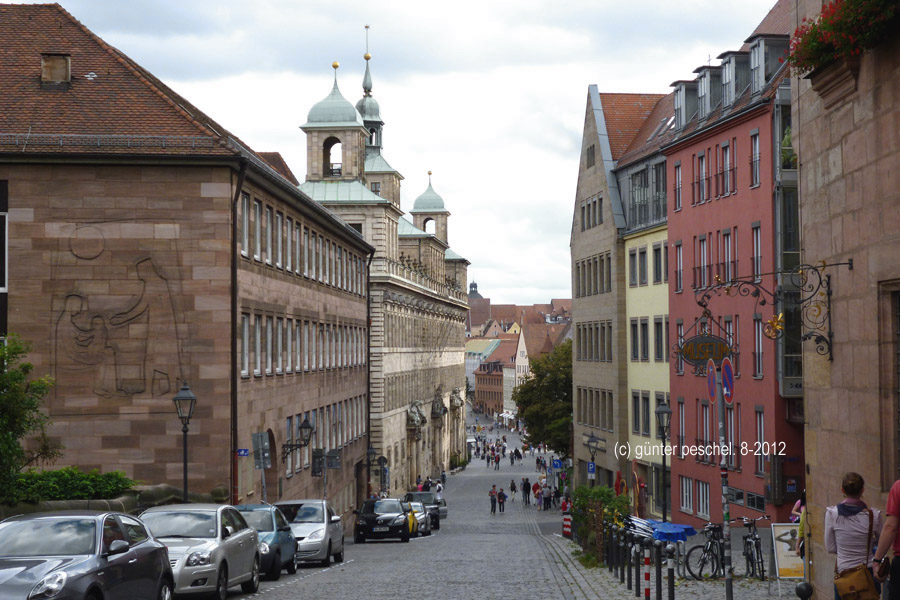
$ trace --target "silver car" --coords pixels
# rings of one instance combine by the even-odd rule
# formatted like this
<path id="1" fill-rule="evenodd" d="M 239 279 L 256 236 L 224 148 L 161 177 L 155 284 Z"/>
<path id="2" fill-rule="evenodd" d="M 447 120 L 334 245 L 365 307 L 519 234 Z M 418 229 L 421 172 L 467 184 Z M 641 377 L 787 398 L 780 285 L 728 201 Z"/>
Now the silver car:
<path id="1" fill-rule="evenodd" d="M 258 535 L 255 529 L 248 526 L 241 514 L 233 506 L 210 504 L 182 504 L 152 507 L 140 516 L 154 536 L 167 546 L 171 566 L 174 574 L 176 594 L 212 594 L 217 600 L 225 600 L 228 588 L 240 584 L 244 593 L 255 593 L 259 587 L 260 557 Z"/>
<path id="2" fill-rule="evenodd" d="M 297 540 L 297 549 L 296 556 L 298 561 L 318 562 L 327 567 L 333 555 L 336 564 L 344 561 L 344 537 L 341 519 L 326 500 L 310 500 L 298 500 L 280 501 L 275 504 L 289 521 L 293 533 Z"/>
<path id="3" fill-rule="evenodd" d="M 417 521 L 417 535 L 426 536 L 430 536 L 432 532 L 431 524 L 432 520 L 425 505 L 420 502 L 413 501 L 408 503 L 411 510 L 412 510 Z"/>

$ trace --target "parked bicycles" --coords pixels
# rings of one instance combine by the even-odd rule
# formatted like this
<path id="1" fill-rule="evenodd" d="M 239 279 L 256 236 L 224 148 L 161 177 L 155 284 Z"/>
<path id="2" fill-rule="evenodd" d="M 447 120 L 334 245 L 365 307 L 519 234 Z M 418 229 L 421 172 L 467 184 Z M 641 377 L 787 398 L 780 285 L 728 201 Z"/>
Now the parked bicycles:
<path id="1" fill-rule="evenodd" d="M 703 544 L 695 546 L 689 550 L 686 556 L 686 566 L 690 575 L 699 580 L 706 578 L 716 578 L 724 574 L 724 546 L 723 529 L 721 524 L 710 523 L 703 527 L 703 533 L 706 539 Z"/>
<path id="2" fill-rule="evenodd" d="M 767 514 L 756 518 L 750 518 L 744 517 L 732 520 L 732 522 L 741 521 L 745 527 L 749 530 L 747 534 L 743 535 L 743 554 L 745 561 L 746 569 L 745 573 L 747 577 L 758 577 L 761 581 L 765 581 L 765 564 L 764 555 L 761 546 L 761 540 L 757 530 L 757 521 L 771 519 Z"/>

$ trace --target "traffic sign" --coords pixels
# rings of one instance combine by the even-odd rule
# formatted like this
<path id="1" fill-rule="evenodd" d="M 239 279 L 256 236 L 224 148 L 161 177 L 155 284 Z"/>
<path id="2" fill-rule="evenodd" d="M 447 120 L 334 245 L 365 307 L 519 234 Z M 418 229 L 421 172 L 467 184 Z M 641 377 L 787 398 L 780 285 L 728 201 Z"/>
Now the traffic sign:
<path id="1" fill-rule="evenodd" d="M 723 396 L 726 404 L 731 405 L 734 400 L 734 376 L 733 367 L 730 359 L 725 358 L 722 363 L 721 369 L 722 375 Z"/>
<path id="2" fill-rule="evenodd" d="M 552 468 L 557 470 L 562 468 L 562 461 L 559 459 L 553 459 L 552 462 Z"/>
<path id="3" fill-rule="evenodd" d="M 707 365 L 707 375 L 708 395 L 711 402 L 716 402 L 716 367 L 715 362 L 711 359 L 709 359 Z"/>
<path id="4" fill-rule="evenodd" d="M 237 455 L 240 457 L 248 457 L 249 455 L 249 449 L 245 448 L 239 448 L 237 451 Z"/>
<path id="5" fill-rule="evenodd" d="M 594 480 L 596 476 L 595 474 L 596 472 L 596 466 L 594 462 L 588 462 L 587 465 L 588 480 Z"/>

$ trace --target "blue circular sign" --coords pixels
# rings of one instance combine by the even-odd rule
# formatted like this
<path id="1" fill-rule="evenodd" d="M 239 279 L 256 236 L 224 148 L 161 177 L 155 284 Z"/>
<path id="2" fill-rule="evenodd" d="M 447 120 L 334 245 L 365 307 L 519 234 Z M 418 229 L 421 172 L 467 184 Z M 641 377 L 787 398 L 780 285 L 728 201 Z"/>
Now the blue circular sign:
<path id="1" fill-rule="evenodd" d="M 732 404 L 734 397 L 734 376 L 733 367 L 730 359 L 726 358 L 722 362 L 721 368 L 722 374 L 722 378 L 723 394 L 726 404 Z"/>
<path id="2" fill-rule="evenodd" d="M 715 362 L 711 359 L 709 359 L 707 365 L 707 374 L 708 394 L 711 402 L 716 402 L 716 369 Z"/>

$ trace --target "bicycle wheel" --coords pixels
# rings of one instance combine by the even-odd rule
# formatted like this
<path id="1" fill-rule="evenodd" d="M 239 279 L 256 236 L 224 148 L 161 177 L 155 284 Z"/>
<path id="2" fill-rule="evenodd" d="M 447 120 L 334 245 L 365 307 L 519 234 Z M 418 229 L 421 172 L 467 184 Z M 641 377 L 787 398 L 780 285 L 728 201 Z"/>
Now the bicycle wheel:
<path id="1" fill-rule="evenodd" d="M 705 578 L 714 577 L 718 571 L 718 560 L 715 554 L 705 546 L 697 546 L 692 548 L 687 554 L 685 559 L 688 572 L 697 580 L 701 580 Z"/>
<path id="2" fill-rule="evenodd" d="M 760 540 L 756 539 L 754 544 L 754 548 L 756 569 L 756 575 L 761 581 L 765 581 L 765 576 L 764 555 L 761 548 Z"/>
<path id="3" fill-rule="evenodd" d="M 755 577 L 755 571 L 756 563 L 752 545 L 749 542 L 744 545 L 743 555 L 745 563 L 745 571 L 744 575 L 748 578 Z"/>

